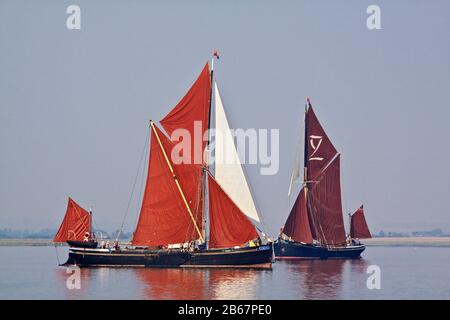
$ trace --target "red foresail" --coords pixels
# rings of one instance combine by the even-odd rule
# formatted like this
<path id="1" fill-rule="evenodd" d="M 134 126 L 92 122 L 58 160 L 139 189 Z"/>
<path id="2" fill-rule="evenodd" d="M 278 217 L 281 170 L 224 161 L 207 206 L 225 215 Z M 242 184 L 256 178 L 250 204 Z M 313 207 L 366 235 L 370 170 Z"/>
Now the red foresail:
<path id="1" fill-rule="evenodd" d="M 203 152 L 207 143 L 203 138 L 205 132 L 208 128 L 210 100 L 211 86 L 210 72 L 208 64 L 206 64 L 199 76 L 188 92 L 174 108 L 160 122 L 168 134 L 171 136 L 175 130 L 183 129 L 190 133 L 190 154 L 190 163 L 202 164 L 203 160 Z M 171 139 L 175 142 L 176 139 Z"/>
<path id="2" fill-rule="evenodd" d="M 305 190 L 303 187 L 300 192 L 292 209 L 283 229 L 283 233 L 298 242 L 308 243 L 312 243 L 313 239 L 310 226 L 306 204 L 305 197 Z"/>
<path id="3" fill-rule="evenodd" d="M 91 230 L 91 223 L 90 214 L 69 197 L 66 213 L 59 229 L 52 242 L 61 243 L 65 242 L 69 240 L 78 241 L 82 241 L 86 239 L 84 238 L 89 238 Z"/>
<path id="4" fill-rule="evenodd" d="M 201 231 L 202 207 L 202 200 L 200 183 L 202 173 L 200 165 L 175 165 L 169 160 L 173 144 L 164 134 L 161 130 L 154 126 L 157 136 L 153 130 L 151 136 L 148 175 L 139 219 L 132 241 L 133 245 L 140 246 L 155 246 L 181 243 L 199 238 L 199 236 L 183 198 L 183 194 L 196 221 L 197 226 Z M 168 164 L 172 166 L 175 175 L 181 186 L 180 191 Z"/>
<path id="5" fill-rule="evenodd" d="M 310 104 L 306 114 L 306 119 L 305 123 L 306 127 L 306 137 L 305 141 L 306 145 L 306 153 L 305 157 L 307 170 L 307 180 L 314 180 L 336 155 L 337 151 L 328 137 L 317 118 L 311 105 Z"/>
<path id="6" fill-rule="evenodd" d="M 352 238 L 357 238 L 361 239 L 366 238 L 370 238 L 372 237 L 365 219 L 363 206 L 359 207 L 356 211 L 351 217 L 350 233 Z"/>
<path id="7" fill-rule="evenodd" d="M 340 176 L 340 154 L 334 158 L 334 159 L 310 185 L 309 198 L 309 207 L 317 237 L 323 245 L 340 245 L 345 243 L 346 238 L 344 225 L 341 199 Z"/>
<path id="8" fill-rule="evenodd" d="M 210 220 L 210 240 L 209 244 L 211 248 L 221 248 L 232 247 L 243 244 L 258 237 L 255 227 L 253 225 L 212 177 L 208 175 Z"/>

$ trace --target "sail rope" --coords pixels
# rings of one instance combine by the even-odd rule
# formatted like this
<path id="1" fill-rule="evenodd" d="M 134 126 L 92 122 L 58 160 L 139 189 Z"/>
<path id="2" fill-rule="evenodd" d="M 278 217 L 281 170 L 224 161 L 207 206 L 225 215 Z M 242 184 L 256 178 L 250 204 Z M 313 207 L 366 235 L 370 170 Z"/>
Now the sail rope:
<path id="1" fill-rule="evenodd" d="M 129 212 L 134 194 L 134 193 L 141 168 L 148 146 L 150 133 L 149 131 L 150 129 L 150 125 L 149 128 L 148 132 L 146 136 L 144 147 L 143 147 L 139 161 L 138 169 L 137 170 L 133 184 L 132 189 L 127 205 L 122 221 L 121 226 L 116 236 L 115 242 L 118 242 L 119 238 L 123 231 L 124 225 Z"/>
<path id="2" fill-rule="evenodd" d="M 341 198 L 343 210 L 343 215 L 345 220 L 346 219 L 347 214 L 346 214 L 348 211 L 347 203 L 346 202 L 345 197 L 343 197 L 343 192 L 341 192 Z M 344 166 L 345 165 L 341 164 L 340 171 L 340 177 L 341 187 L 345 186 L 344 179 L 344 174 L 343 170 Z M 344 228 L 346 236 L 347 236 L 347 230 L 345 230 L 345 221 L 344 222 Z M 342 149 L 341 155 L 341 159 L 342 161 L 343 146 Z M 350 225 L 350 221 L 348 221 L 348 225 L 350 229 L 349 223 Z M 348 233 L 350 233 L 350 230 L 348 230 Z M 343 162 L 341 161 L 342 164 Z"/>
<path id="3" fill-rule="evenodd" d="M 55 252 L 58 264 L 58 266 L 61 265 L 59 258 L 57 248 L 57 246 L 58 245 L 54 244 Z"/>

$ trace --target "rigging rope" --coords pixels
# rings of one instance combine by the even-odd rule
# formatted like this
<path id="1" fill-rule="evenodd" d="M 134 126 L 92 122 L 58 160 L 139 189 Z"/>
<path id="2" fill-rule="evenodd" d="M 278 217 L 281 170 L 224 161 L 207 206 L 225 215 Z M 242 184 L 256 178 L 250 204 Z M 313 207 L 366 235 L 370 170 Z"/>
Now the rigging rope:
<path id="1" fill-rule="evenodd" d="M 58 266 L 62 265 L 60 263 L 60 262 L 57 250 L 57 247 L 55 243 L 54 247 L 55 249 L 55 253 L 57 258 Z"/>
<path id="2" fill-rule="evenodd" d="M 141 166 L 146 153 L 147 148 L 150 135 L 150 125 L 146 137 L 145 142 L 140 158 L 138 168 L 133 184 L 132 191 L 130 195 L 125 213 L 125 214 L 122 221 L 121 226 L 115 240 L 117 242 L 119 238 L 122 233 L 126 218 L 127 218 L 131 204 L 133 197 L 137 181 L 141 170 Z M 141 193 L 142 195 L 142 190 Z"/>

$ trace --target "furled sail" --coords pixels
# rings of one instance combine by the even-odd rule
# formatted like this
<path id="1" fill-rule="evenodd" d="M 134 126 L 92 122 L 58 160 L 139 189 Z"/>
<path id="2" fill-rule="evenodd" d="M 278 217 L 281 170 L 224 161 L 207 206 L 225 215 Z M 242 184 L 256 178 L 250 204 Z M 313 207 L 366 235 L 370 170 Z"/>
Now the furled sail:
<path id="1" fill-rule="evenodd" d="M 313 182 L 309 183 L 308 202 L 309 208 L 318 240 L 324 245 L 339 245 L 344 244 L 346 239 L 345 234 L 341 199 L 340 176 L 340 155 L 337 155 Z"/>
<path id="2" fill-rule="evenodd" d="M 181 243 L 199 238 L 198 233 L 188 211 L 181 192 L 182 192 L 194 216 L 197 226 L 201 229 L 202 201 L 200 182 L 202 173 L 201 165 L 195 165 L 173 164 L 170 158 L 171 151 L 174 144 L 155 125 L 151 135 L 148 174 L 138 223 L 131 243 L 136 246 L 155 246 Z M 170 168 L 169 163 L 172 167 L 175 175 L 181 186 L 181 190 L 179 190 Z"/>
<path id="3" fill-rule="evenodd" d="M 307 170 L 307 180 L 314 180 L 330 162 L 334 158 L 337 153 L 337 151 L 328 137 L 317 118 L 310 103 L 308 109 L 307 109 L 305 122 L 306 130 L 306 137 L 305 141 L 306 145 L 306 153 L 305 157 Z"/>
<path id="4" fill-rule="evenodd" d="M 210 216 L 210 239 L 209 246 L 212 248 L 223 248 L 241 245 L 249 241 L 258 237 L 255 227 L 253 225 L 238 207 L 221 187 L 216 180 L 209 175 L 208 180 Z"/>
<path id="5" fill-rule="evenodd" d="M 352 238 L 357 238 L 361 239 L 368 238 L 372 238 L 372 237 L 365 219 L 363 206 L 362 204 L 351 217 L 350 234 Z"/>
<path id="6" fill-rule="evenodd" d="M 305 195 L 307 191 L 303 188 L 302 188 L 291 211 L 283 229 L 283 233 L 298 242 L 308 243 L 308 244 L 312 243 L 313 239 L 308 215 L 307 206 Z"/>
<path id="7" fill-rule="evenodd" d="M 206 64 L 199 76 L 188 92 L 170 112 L 160 122 L 163 127 L 170 136 L 177 130 L 183 129 L 188 131 L 191 137 L 191 146 L 189 163 L 202 164 L 203 160 L 203 154 L 206 144 L 203 138 L 204 133 L 208 128 L 211 84 L 209 66 Z"/>
<path id="8" fill-rule="evenodd" d="M 85 240 L 86 234 L 91 232 L 91 221 L 90 214 L 73 200 L 69 196 L 67 208 L 64 218 L 58 231 L 53 240 L 53 242 L 57 243 L 61 243 L 65 242 L 69 240 L 76 241 L 81 241 Z"/>
<path id="9" fill-rule="evenodd" d="M 232 133 L 230 129 L 228 121 L 216 82 L 214 82 L 215 98 L 215 124 L 216 128 L 215 151 L 215 178 L 226 193 L 230 196 L 233 201 L 245 215 L 256 222 L 260 223 L 260 218 L 247 180 L 237 151 Z"/>

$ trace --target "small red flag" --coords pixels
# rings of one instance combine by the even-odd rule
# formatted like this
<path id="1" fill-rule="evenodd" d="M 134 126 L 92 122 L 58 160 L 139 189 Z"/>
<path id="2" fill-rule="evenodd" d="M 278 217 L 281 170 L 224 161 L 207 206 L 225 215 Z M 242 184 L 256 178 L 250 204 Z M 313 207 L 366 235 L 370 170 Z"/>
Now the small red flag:
<path id="1" fill-rule="evenodd" d="M 219 53 L 217 49 L 214 49 L 213 56 L 217 58 L 218 60 L 219 58 Z"/>

